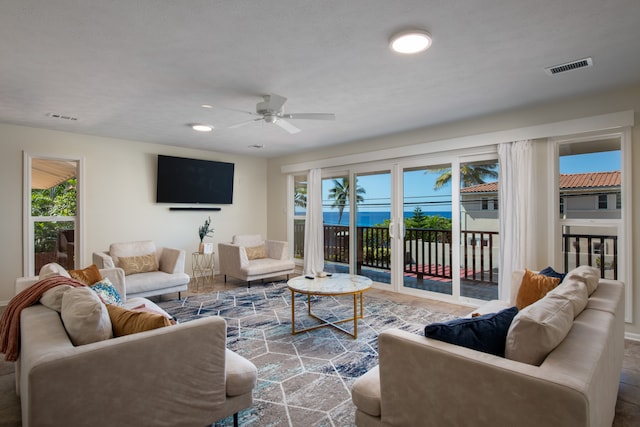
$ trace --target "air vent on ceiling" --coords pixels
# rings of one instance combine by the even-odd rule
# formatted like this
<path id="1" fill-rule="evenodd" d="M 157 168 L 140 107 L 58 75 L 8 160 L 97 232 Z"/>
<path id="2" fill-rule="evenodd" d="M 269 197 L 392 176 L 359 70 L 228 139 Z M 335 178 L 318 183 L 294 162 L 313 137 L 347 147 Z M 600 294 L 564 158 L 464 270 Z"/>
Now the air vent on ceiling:
<path id="1" fill-rule="evenodd" d="M 560 73 L 566 72 L 582 68 L 590 67 L 593 65 L 591 57 L 582 59 L 563 64 L 561 64 L 550 67 L 545 68 L 545 72 L 549 75 L 554 75 Z"/>
<path id="2" fill-rule="evenodd" d="M 47 116 L 53 118 L 65 120 L 76 121 L 79 119 L 76 117 L 71 116 L 62 114 L 54 113 L 47 113 Z"/>

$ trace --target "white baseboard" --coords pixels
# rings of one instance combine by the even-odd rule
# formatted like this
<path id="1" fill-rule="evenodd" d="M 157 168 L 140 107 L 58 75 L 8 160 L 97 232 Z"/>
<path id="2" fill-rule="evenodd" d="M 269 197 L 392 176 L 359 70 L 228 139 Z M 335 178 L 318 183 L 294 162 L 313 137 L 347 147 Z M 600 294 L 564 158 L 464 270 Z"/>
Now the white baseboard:
<path id="1" fill-rule="evenodd" d="M 631 340 L 632 341 L 636 341 L 640 342 L 640 334 L 625 332 L 625 339 Z"/>

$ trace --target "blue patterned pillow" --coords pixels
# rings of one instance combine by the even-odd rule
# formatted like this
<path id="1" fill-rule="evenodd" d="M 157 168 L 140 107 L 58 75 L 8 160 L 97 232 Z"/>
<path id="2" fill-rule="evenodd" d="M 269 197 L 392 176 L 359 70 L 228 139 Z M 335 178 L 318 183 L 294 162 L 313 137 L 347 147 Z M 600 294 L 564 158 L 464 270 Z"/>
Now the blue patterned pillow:
<path id="1" fill-rule="evenodd" d="M 431 338 L 483 352 L 493 354 L 499 356 L 504 357 L 507 333 L 514 317 L 518 312 L 517 307 L 512 307 L 503 310 L 497 313 L 491 313 L 471 318 L 459 318 L 443 323 L 433 323 L 425 327 L 425 336 Z"/>
<path id="2" fill-rule="evenodd" d="M 108 278 L 104 278 L 89 287 L 96 292 L 105 304 L 114 304 L 120 306 L 123 304 L 121 296 L 113 285 Z"/>

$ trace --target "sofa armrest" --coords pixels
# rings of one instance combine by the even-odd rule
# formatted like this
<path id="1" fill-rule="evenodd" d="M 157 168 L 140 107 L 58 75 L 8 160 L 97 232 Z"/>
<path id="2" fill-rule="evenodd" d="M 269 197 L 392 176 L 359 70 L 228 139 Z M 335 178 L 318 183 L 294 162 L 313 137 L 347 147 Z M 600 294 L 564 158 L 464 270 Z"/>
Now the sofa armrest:
<path id="1" fill-rule="evenodd" d="M 184 273 L 185 268 L 185 264 L 186 252 L 181 249 L 169 248 L 163 247 L 161 251 L 159 259 L 159 270 L 171 274 Z"/>
<path id="2" fill-rule="evenodd" d="M 219 243 L 218 246 L 219 263 L 220 273 L 233 275 L 239 273 L 242 268 L 246 268 L 249 262 L 247 257 L 246 250 L 242 247 L 228 243 Z"/>
<path id="3" fill-rule="evenodd" d="M 288 249 L 288 242 L 284 241 L 266 240 L 265 245 L 267 256 L 268 258 L 282 260 L 289 258 Z"/>
<path id="4" fill-rule="evenodd" d="M 478 425 L 503 425 L 536 426 L 546 425 L 583 426 L 588 424 L 589 404 L 581 391 L 563 383 L 563 376 L 549 368 L 537 367 L 420 336 L 409 332 L 392 329 L 381 333 L 379 337 L 379 350 L 382 422 L 386 425 L 469 425 L 471 420 Z"/>
<path id="5" fill-rule="evenodd" d="M 96 264 L 99 269 L 116 268 L 115 264 L 112 258 L 107 251 L 102 252 L 94 252 L 92 255 L 92 260 L 94 264 Z"/>
<path id="6" fill-rule="evenodd" d="M 221 317 L 210 317 L 181 324 L 76 347 L 71 346 L 52 349 L 29 349 L 43 352 L 29 373 L 29 425 L 141 425 L 149 425 L 151 415 L 156 420 L 179 420 L 186 425 L 205 425 L 214 421 L 209 419 L 213 408 L 225 402 L 225 371 L 226 323 Z"/>

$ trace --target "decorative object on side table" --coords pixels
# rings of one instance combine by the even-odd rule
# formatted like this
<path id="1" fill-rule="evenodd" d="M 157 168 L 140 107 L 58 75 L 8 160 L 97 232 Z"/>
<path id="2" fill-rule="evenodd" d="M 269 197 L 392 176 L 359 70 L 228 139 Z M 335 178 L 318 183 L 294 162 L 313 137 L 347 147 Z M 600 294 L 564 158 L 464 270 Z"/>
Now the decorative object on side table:
<path id="1" fill-rule="evenodd" d="M 200 241 L 198 253 L 213 253 L 213 244 L 206 244 L 203 242 L 204 238 L 208 236 L 212 236 L 214 229 L 210 226 L 211 222 L 211 218 L 209 216 L 205 221 L 203 225 L 199 227 L 199 233 Z"/>

